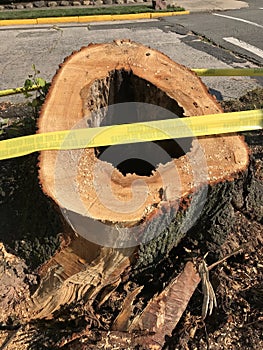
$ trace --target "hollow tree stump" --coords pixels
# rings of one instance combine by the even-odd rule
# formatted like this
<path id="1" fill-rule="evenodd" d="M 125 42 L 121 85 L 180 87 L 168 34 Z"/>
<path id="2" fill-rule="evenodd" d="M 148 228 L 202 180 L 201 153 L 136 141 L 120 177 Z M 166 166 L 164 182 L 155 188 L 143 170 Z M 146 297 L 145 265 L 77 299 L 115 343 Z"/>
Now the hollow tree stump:
<path id="1" fill-rule="evenodd" d="M 127 41 L 117 41 L 110 44 L 90 45 L 69 57 L 62 65 L 54 80 L 39 119 L 39 132 L 55 131 L 87 126 L 91 127 L 129 122 L 142 121 L 161 118 L 153 111 L 152 115 L 132 115 L 122 121 L 122 116 L 107 115 L 107 107 L 118 103 L 133 102 L 152 104 L 162 107 L 180 117 L 217 113 L 223 111 L 197 76 L 186 68 L 177 64 L 161 53 L 138 44 Z M 191 157 L 196 151 L 200 157 L 197 161 L 203 161 L 197 150 L 201 147 L 204 153 L 207 171 L 206 181 L 211 185 L 227 179 L 231 179 L 233 175 L 246 168 L 248 163 L 248 152 L 243 140 L 237 135 L 223 137 L 203 137 L 198 140 L 186 139 L 183 146 L 168 140 L 158 144 L 170 157 L 177 169 L 180 182 L 180 194 L 177 189 L 178 183 L 172 178 L 165 189 L 160 174 L 161 170 L 167 174 L 167 179 L 172 168 L 164 164 L 163 158 L 159 160 L 160 165 L 147 170 L 145 165 L 138 159 L 128 159 L 126 165 L 110 164 L 110 159 L 103 160 L 103 152 L 92 148 L 82 151 L 80 157 L 76 151 L 63 152 L 60 163 L 65 163 L 63 171 L 67 171 L 74 155 L 79 158 L 77 164 L 78 168 L 76 172 L 68 171 L 64 177 L 59 175 L 58 162 L 58 151 L 41 151 L 39 176 L 43 191 L 59 205 L 82 214 L 68 187 L 70 183 L 77 183 L 77 191 L 83 206 L 88 212 L 91 218 L 111 223 L 120 223 L 124 225 L 134 225 L 142 220 L 146 221 L 153 212 L 160 212 L 162 206 L 172 206 L 178 199 L 178 195 L 185 198 L 201 184 L 201 177 L 196 181 Z M 98 191 L 94 183 L 94 168 L 97 177 L 96 182 L 103 184 L 108 180 L 117 199 L 113 210 L 110 209 L 112 198 L 100 200 Z M 131 203 L 131 185 L 138 179 L 142 179 L 148 187 L 147 198 L 140 182 L 133 189 L 137 196 L 136 203 L 144 202 L 131 213 L 123 210 L 123 202 Z M 136 148 L 148 148 L 151 154 L 151 144 L 130 146 Z M 117 153 L 125 146 L 115 146 Z M 167 112 L 166 118 L 172 116 Z M 95 118 L 92 112 L 97 112 Z"/>
<path id="2" fill-rule="evenodd" d="M 231 221 L 231 211 L 228 206 L 233 179 L 247 169 L 249 160 L 247 146 L 240 136 L 233 134 L 225 136 L 203 137 L 161 141 L 103 148 L 62 151 L 41 151 L 39 159 L 39 178 L 43 191 L 53 200 L 69 222 L 65 224 L 64 241 L 57 253 L 40 269 L 41 283 L 28 305 L 28 319 L 54 319 L 73 305 L 82 305 L 91 321 L 89 329 L 103 327 L 103 317 L 98 313 L 115 296 L 120 304 L 109 322 L 112 332 L 111 344 L 123 342 L 137 344 L 141 342 L 130 338 L 126 342 L 121 332 L 143 332 L 141 344 L 149 343 L 147 349 L 164 343 L 165 324 L 169 318 L 170 334 L 176 323 L 171 321 L 173 309 L 169 298 L 185 288 L 189 290 L 182 298 L 185 307 L 199 281 L 199 277 L 193 266 L 188 264 L 179 277 L 173 278 L 159 297 L 153 298 L 158 289 L 154 288 L 146 298 L 144 282 L 132 288 L 131 276 L 137 276 L 137 282 L 143 280 L 143 272 L 164 260 L 188 233 L 196 232 L 196 239 L 214 235 L 214 242 L 225 239 L 219 223 L 221 219 Z M 38 122 L 38 133 L 76 128 L 92 127 L 160 119 L 221 113 L 222 109 L 195 73 L 159 52 L 136 43 L 124 40 L 120 40 L 107 44 L 90 45 L 74 53 L 62 64 L 53 81 Z M 141 161 L 139 156 L 141 151 L 149 160 L 157 148 L 169 156 L 152 161 Z M 129 156 L 120 163 L 116 162 L 116 158 L 106 157 L 110 149 L 117 155 L 123 152 Z M 176 319 L 184 312 L 178 309 Z M 121 108 L 128 103 L 131 110 Z M 157 334 L 152 339 L 148 332 Z M 152 310 L 159 310 L 157 317 Z"/>

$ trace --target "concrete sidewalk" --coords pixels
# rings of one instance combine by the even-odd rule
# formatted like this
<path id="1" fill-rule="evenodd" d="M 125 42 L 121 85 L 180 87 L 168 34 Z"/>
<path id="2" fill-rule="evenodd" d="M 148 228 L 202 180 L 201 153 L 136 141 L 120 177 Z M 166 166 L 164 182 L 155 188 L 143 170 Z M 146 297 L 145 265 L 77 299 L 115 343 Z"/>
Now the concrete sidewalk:
<path id="1" fill-rule="evenodd" d="M 216 11 L 228 10 L 244 8 L 249 6 L 248 2 L 236 0 L 177 0 L 175 4 L 184 7 L 186 11 L 187 10 L 191 12 L 208 12 L 218 10 Z"/>

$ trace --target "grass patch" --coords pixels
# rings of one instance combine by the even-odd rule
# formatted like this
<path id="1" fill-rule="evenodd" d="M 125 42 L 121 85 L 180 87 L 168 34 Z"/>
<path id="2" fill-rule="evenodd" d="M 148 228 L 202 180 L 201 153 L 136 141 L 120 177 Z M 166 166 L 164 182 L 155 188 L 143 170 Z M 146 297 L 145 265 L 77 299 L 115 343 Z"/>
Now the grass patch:
<path id="1" fill-rule="evenodd" d="M 143 5 L 132 6 L 114 6 L 110 7 L 90 8 L 69 8 L 63 9 L 59 8 L 51 9 L 44 9 L 24 10 L 20 10 L 4 11 L 0 12 L 0 20 L 15 19 L 32 19 L 39 18 L 56 17 L 79 16 L 105 15 L 118 14 L 133 14 L 149 12 L 156 12 L 151 6 Z M 171 12 L 184 11 L 184 8 L 180 7 L 172 7 L 166 10 L 160 11 L 157 12 Z"/>

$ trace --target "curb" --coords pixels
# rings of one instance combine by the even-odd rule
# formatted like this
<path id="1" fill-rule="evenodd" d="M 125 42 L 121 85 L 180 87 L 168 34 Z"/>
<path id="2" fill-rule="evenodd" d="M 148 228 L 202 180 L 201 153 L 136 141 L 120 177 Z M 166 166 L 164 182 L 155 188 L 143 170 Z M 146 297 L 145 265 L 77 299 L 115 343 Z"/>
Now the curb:
<path id="1" fill-rule="evenodd" d="M 32 19 L 20 19 L 0 20 L 0 26 L 25 25 L 51 24 L 64 23 L 76 23 L 93 22 L 108 21 L 125 20 L 148 19 L 152 19 L 162 17 L 182 15 L 186 15 L 190 14 L 190 11 L 179 11 L 177 12 L 162 12 L 131 14 L 108 15 L 82 16 L 55 17 L 40 18 Z"/>

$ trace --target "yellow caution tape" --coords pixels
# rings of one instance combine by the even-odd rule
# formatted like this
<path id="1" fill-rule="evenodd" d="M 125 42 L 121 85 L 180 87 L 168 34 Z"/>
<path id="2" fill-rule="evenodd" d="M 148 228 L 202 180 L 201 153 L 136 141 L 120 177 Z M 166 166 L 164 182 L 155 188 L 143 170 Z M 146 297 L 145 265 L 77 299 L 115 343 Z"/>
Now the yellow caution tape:
<path id="1" fill-rule="evenodd" d="M 91 128 L 67 130 L 31 135 L 0 141 L 0 159 L 5 159 L 12 158 L 29 154 L 33 152 L 47 150 L 61 150 L 76 149 L 131 143 L 178 138 L 219 134 L 262 129 L 263 125 L 263 110 L 249 110 L 251 111 L 224 113 L 192 117 L 179 118 L 155 121 Z"/>
<path id="2" fill-rule="evenodd" d="M 199 76 L 263 76 L 263 68 L 224 68 L 216 69 L 210 68 L 212 69 L 191 69 Z"/>
<path id="3" fill-rule="evenodd" d="M 263 76 L 263 68 L 217 68 L 210 68 L 208 69 L 190 69 L 194 72 L 199 76 Z M 9 95 L 21 93 L 27 91 L 31 91 L 36 90 L 40 87 L 36 85 L 34 85 L 30 88 L 18 87 L 4 90 L 0 90 L 0 97 L 3 96 L 7 96 Z"/>
<path id="4" fill-rule="evenodd" d="M 33 85 L 33 86 L 27 88 L 23 87 L 12 88 L 4 90 L 0 90 L 0 97 L 2 96 L 6 96 L 15 94 L 22 93 L 30 91 L 32 91 L 36 90 L 40 88 L 41 87 L 37 85 Z"/>

